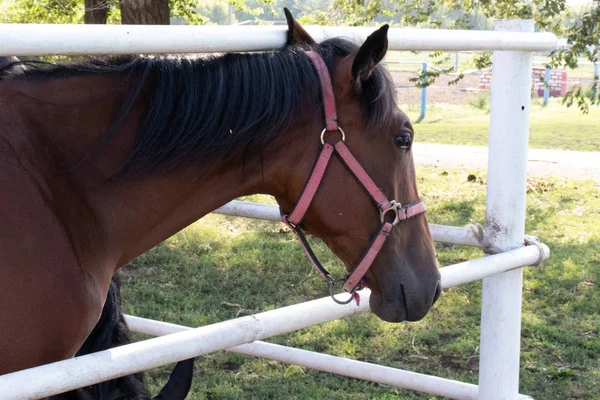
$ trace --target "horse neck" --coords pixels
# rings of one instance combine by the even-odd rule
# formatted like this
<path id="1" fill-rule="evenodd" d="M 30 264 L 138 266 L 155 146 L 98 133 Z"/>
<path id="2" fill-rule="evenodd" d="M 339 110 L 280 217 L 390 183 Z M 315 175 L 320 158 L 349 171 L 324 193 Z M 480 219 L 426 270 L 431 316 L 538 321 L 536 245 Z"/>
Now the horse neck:
<path id="1" fill-rule="evenodd" d="M 190 168 L 173 173 L 157 174 L 141 179 L 112 183 L 103 192 L 91 197 L 94 207 L 102 219 L 106 232 L 110 232 L 111 248 L 120 255 L 115 267 L 119 268 L 124 264 L 230 200 L 243 195 L 256 192 L 257 180 L 256 176 L 246 176 L 243 180 L 241 168 L 220 169 L 212 173 L 197 177 L 199 172 Z"/>
<path id="2" fill-rule="evenodd" d="M 117 269 L 132 259 L 224 204 L 238 197 L 253 194 L 270 194 L 279 197 L 291 191 L 299 192 L 303 183 L 291 178 L 293 170 L 302 162 L 308 169 L 312 163 L 312 159 L 307 163 L 302 160 L 311 158 L 303 151 L 288 153 L 283 147 L 275 148 L 272 153 L 259 162 L 235 163 L 221 166 L 215 165 L 209 173 L 199 171 L 197 166 L 162 174 L 153 174 L 141 179 L 118 181 L 110 184 L 102 194 L 92 198 L 111 237 L 111 248 L 118 249 L 119 259 L 116 265 Z"/>
<path id="3" fill-rule="evenodd" d="M 303 183 L 289 177 L 299 174 L 299 165 L 305 165 L 309 168 L 313 161 L 312 147 L 317 147 L 317 139 L 305 143 L 303 132 L 314 124 L 308 119 L 295 123 L 289 131 L 278 134 L 279 145 L 275 142 L 261 160 L 247 163 L 237 162 L 221 165 L 217 162 L 211 165 L 210 171 L 199 171 L 196 165 L 174 171 L 153 173 L 134 179 L 108 179 L 120 170 L 127 151 L 133 142 L 146 107 L 146 100 L 143 92 L 126 120 L 112 138 L 94 152 L 88 152 L 108 129 L 128 89 L 118 77 L 89 76 L 24 85 L 17 90 L 28 98 L 44 99 L 44 94 L 53 101 L 24 101 L 21 106 L 28 115 L 35 119 L 37 142 L 45 143 L 47 165 L 42 167 L 59 173 L 49 176 L 67 182 L 70 203 L 61 205 L 66 209 L 71 208 L 74 197 L 84 203 L 81 207 L 86 216 L 67 214 L 61 216 L 75 246 L 97 260 L 101 260 L 105 278 L 129 261 L 228 201 L 244 195 L 259 193 L 271 194 L 281 197 L 287 193 L 299 191 Z"/>
<path id="4" fill-rule="evenodd" d="M 5 98 L 7 106 L 0 110 L 0 120 L 9 122 L 8 129 L 0 129 L 1 138 L 36 162 L 31 171 L 36 181 L 42 181 L 53 199 L 55 211 L 64 226 L 81 263 L 99 268 L 116 270 L 125 263 L 224 203 L 249 191 L 254 181 L 252 176 L 246 177 L 243 185 L 241 168 L 225 169 L 218 165 L 198 179 L 199 172 L 190 168 L 171 173 L 153 174 L 137 179 L 109 179 L 121 168 L 125 156 L 135 136 L 145 108 L 144 94 L 111 140 L 94 152 L 84 157 L 110 126 L 128 89 L 118 77 L 90 76 L 30 82 L 20 81 L 1 83 L 0 100 Z M 106 279 L 110 274 L 97 271 Z"/>
<path id="5" fill-rule="evenodd" d="M 101 195 L 91 197 L 96 204 L 95 208 L 101 211 L 106 231 L 110 233 L 112 248 L 118 249 L 119 259 L 116 265 L 117 269 L 132 259 L 224 204 L 238 197 L 254 194 L 268 194 L 280 199 L 297 198 L 304 184 L 304 180 L 308 175 L 318 148 L 318 140 L 314 137 L 309 138 L 304 133 L 307 126 L 312 127 L 312 123 L 306 122 L 287 132 L 282 132 L 279 139 L 261 160 L 250 161 L 246 163 L 236 162 L 225 165 L 214 165 L 209 172 L 200 171 L 194 166 L 177 171 L 151 175 L 140 179 L 111 182 Z"/>

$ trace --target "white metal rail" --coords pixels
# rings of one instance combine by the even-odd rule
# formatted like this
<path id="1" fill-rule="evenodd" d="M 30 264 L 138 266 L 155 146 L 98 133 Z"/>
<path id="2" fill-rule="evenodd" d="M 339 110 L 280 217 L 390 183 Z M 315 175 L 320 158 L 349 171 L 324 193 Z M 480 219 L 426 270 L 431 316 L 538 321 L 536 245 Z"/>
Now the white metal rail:
<path id="1" fill-rule="evenodd" d="M 355 378 L 422 392 L 454 399 L 477 400 L 479 387 L 476 385 L 428 375 L 330 355 L 259 341 L 251 343 L 239 345 L 225 350 L 225 351 L 250 355 L 269 359 L 284 363 L 290 364 Z M 131 316 L 126 316 L 126 320 L 132 331 L 155 336 L 161 336 L 192 329 L 184 326 Z M 531 397 L 519 394 L 515 400 L 524 400 L 531 399 Z"/>
<path id="2" fill-rule="evenodd" d="M 343 305 L 336 304 L 330 297 L 315 300 L 173 334 L 143 341 L 84 356 L 57 362 L 0 376 L 0 399 L 20 400 L 42 398 L 108 380 L 212 352 L 263 339 L 352 315 L 369 310 L 368 296 L 369 292 L 366 288 L 363 292 L 365 298 L 359 306 L 354 303 Z M 529 246 L 500 254 L 452 265 L 441 269 L 442 287 L 447 288 L 478 280 L 483 277 L 508 271 L 535 263 L 540 257 L 547 258 L 550 252 L 543 246 Z"/>
<path id="3" fill-rule="evenodd" d="M 213 211 L 218 214 L 243 217 L 281 222 L 281 216 L 278 206 L 234 200 Z M 430 224 L 430 230 L 433 236 L 433 240 L 446 243 L 479 247 L 479 243 L 471 231 L 467 229 L 444 225 Z"/>
<path id="4" fill-rule="evenodd" d="M 197 53 L 277 50 L 283 47 L 286 39 L 286 26 L 189 26 L 185 25 L 163 26 L 120 25 L 0 24 L 0 55 L 25 56 L 103 54 Z M 388 34 L 390 50 L 503 50 L 548 51 L 556 48 L 557 37 L 550 33 L 533 33 L 453 30 L 409 29 L 391 28 Z M 317 41 L 342 36 L 361 44 L 375 28 L 355 27 L 331 27 L 309 26 L 305 28 Z"/>

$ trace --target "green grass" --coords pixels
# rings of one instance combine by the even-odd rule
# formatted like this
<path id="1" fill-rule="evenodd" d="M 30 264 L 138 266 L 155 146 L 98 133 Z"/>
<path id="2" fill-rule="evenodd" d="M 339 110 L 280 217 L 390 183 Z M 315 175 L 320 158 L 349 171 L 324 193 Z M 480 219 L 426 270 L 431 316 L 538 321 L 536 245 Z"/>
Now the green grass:
<path id="1" fill-rule="evenodd" d="M 588 115 L 583 115 L 574 107 L 568 108 L 560 104 L 558 100 L 553 99 L 547 107 L 542 107 L 538 101 L 531 102 L 531 117 L 529 145 L 533 148 L 587 151 L 600 151 L 600 107 L 592 107 Z M 482 100 L 478 105 L 478 98 L 471 102 L 479 107 L 468 105 L 463 106 L 445 105 L 434 105 L 427 109 L 426 117 L 423 121 L 415 126 L 417 141 L 421 142 L 462 145 L 487 146 L 489 127 L 489 109 Z M 400 106 L 415 121 L 419 114 L 419 108 L 413 105 Z"/>
<path id="2" fill-rule="evenodd" d="M 293 234 L 283 229 L 282 224 L 210 215 L 176 235 L 133 262 L 123 270 L 123 304 L 128 313 L 191 326 L 199 326 L 326 296 L 326 285 L 312 270 Z M 521 391 L 539 400 L 600 399 L 600 290 L 600 189 L 591 182 L 534 179 L 528 182 L 527 233 L 539 236 L 552 249 L 552 258 L 541 268 L 525 269 L 521 371 Z M 416 323 L 388 324 L 369 314 L 332 322 L 273 338 L 272 342 L 470 382 L 477 383 L 481 284 L 473 283 L 447 290 L 426 319 Z M 198 359 L 190 399 L 437 399 L 431 396 L 241 355 L 218 352 Z M 430 222 L 462 226 L 470 222 L 484 222 L 485 175 L 478 171 L 446 170 L 435 168 L 418 168 L 420 190 L 427 204 Z M 442 266 L 482 256 L 480 249 L 438 244 L 437 249 Z M 163 385 L 172 366 L 150 371 L 147 381 L 154 394 Z M 322 244 L 315 247 L 328 268 L 342 275 L 342 268 Z M 473 182 L 466 179 L 469 173 L 478 176 Z"/>

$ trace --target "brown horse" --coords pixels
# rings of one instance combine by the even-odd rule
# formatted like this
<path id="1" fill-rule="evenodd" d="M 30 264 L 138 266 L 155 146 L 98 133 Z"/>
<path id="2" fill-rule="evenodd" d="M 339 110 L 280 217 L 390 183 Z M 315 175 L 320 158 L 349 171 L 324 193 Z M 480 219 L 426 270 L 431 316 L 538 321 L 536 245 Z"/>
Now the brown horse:
<path id="1" fill-rule="evenodd" d="M 131 335 L 121 309 L 120 288 L 120 280 L 115 276 L 111 282 L 106 300 L 99 321 L 78 351 L 76 356 L 81 356 L 131 343 Z M 142 373 L 131 375 L 89 386 L 50 397 L 50 400 L 152 400 L 145 387 Z M 194 359 L 178 362 L 165 386 L 153 400 L 184 400 L 189 392 L 193 376 Z"/>
<path id="2" fill-rule="evenodd" d="M 398 110 L 392 80 L 379 64 L 387 49 L 387 25 L 372 34 L 360 48 L 338 38 L 317 44 L 294 22 L 289 37 L 295 43 L 278 52 L 234 54 L 195 59 L 164 57 L 138 57 L 96 60 L 74 65 L 29 68 L 18 74 L 0 70 L 0 313 L 0 374 L 72 357 L 98 321 L 113 273 L 129 261 L 212 210 L 237 197 L 257 193 L 273 194 L 285 213 L 299 200 L 322 145 L 319 136 L 325 126 L 320 73 L 305 52 L 309 49 L 323 59 L 331 76 L 339 124 L 344 128 L 346 145 L 379 188 L 396 202 L 406 204 L 419 200 L 410 145 L 414 133 L 406 115 Z M 440 294 L 440 286 L 434 248 L 425 216 L 420 214 L 396 225 L 362 281 L 372 289 L 371 308 L 382 319 L 393 322 L 422 319 Z M 371 245 L 372 236 L 394 213 L 382 213 L 339 157 L 333 156 L 322 182 L 300 225 L 324 241 L 351 271 Z M 328 132 L 325 141 L 341 140 L 336 132 Z M 400 209 L 394 209 L 397 223 Z"/>
<path id="3" fill-rule="evenodd" d="M 115 274 L 112 279 L 99 321 L 78 351 L 76 357 L 131 343 L 131 335 L 121 309 L 120 290 L 120 283 Z M 51 400 L 99 400 L 103 399 L 146 400 L 151 399 L 143 383 L 143 375 L 139 373 L 79 389 L 51 397 Z M 184 400 L 189 391 L 193 375 L 194 359 L 183 361 L 177 364 L 166 385 L 154 399 Z M 10 70 L 12 74 L 25 70 L 23 66 L 16 57 L 0 57 L 0 69 L 12 64 L 16 66 Z"/>

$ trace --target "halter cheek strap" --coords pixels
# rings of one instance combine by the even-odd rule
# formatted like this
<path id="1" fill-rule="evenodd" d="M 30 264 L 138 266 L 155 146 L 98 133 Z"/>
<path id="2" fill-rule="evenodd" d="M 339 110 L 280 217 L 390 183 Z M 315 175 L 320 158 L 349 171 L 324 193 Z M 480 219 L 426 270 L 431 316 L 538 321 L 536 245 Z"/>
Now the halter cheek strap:
<path id="1" fill-rule="evenodd" d="M 318 54 L 312 51 L 305 52 L 317 69 L 321 84 L 326 123 L 326 127 L 321 133 L 321 149 L 308 180 L 297 203 L 289 214 L 282 213 L 282 220 L 297 236 L 311 262 L 319 274 L 329 282 L 331 295 L 334 300 L 341 304 L 349 303 L 354 298 L 360 301 L 356 291 L 362 288 L 361 282 L 396 224 L 411 217 L 425 212 L 425 206 L 422 199 L 404 206 L 394 200 L 390 201 L 375 183 L 353 155 L 345 143 L 345 133 L 338 124 L 334 94 L 329 73 L 323 60 Z M 340 301 L 334 297 L 334 286 L 335 282 L 329 273 L 321 264 L 312 250 L 300 226 L 303 219 L 318 190 L 330 161 L 334 153 L 338 156 L 345 166 L 361 184 L 380 212 L 380 220 L 379 227 L 369 246 L 359 262 L 345 280 L 343 284 L 343 289 L 353 295 L 346 301 Z M 324 141 L 324 133 L 338 131 L 342 137 L 332 144 Z M 386 221 L 386 215 L 391 211 L 393 219 L 391 222 Z"/>

